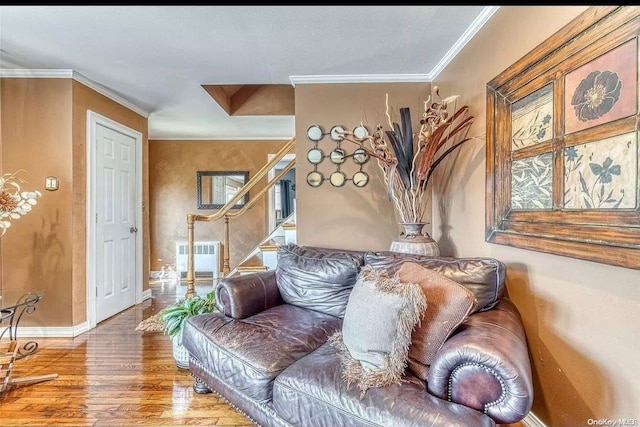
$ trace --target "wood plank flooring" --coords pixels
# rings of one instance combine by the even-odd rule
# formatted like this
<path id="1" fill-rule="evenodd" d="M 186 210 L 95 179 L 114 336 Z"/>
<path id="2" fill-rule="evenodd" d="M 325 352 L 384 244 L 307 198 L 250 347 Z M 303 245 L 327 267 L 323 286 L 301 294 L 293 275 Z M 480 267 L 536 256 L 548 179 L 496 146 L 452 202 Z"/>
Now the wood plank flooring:
<path id="1" fill-rule="evenodd" d="M 37 338 L 40 347 L 35 354 L 15 362 L 12 378 L 58 373 L 59 377 L 54 380 L 35 384 L 10 386 L 0 397 L 0 427 L 16 426 L 182 426 L 186 425 L 244 427 L 253 425 L 250 421 L 213 394 L 199 395 L 192 390 L 193 380 L 187 370 L 178 369 L 174 362 L 170 340 L 164 333 L 134 331 L 139 322 L 154 314 L 185 294 L 186 288 L 168 280 L 151 282 L 152 298 L 100 323 L 96 328 L 75 338 Z M 212 288 L 196 284 L 197 293 L 204 294 Z"/>
<path id="2" fill-rule="evenodd" d="M 135 327 L 142 321 L 183 296 L 187 288 L 169 280 L 157 280 L 151 282 L 152 298 L 100 323 L 96 328 L 75 338 L 37 338 L 40 347 L 35 354 L 15 362 L 12 378 L 58 373 L 59 377 L 54 380 L 35 384 L 10 386 L 0 397 L 0 426 L 71 426 L 75 427 L 94 426 L 183 426 L 187 425 L 208 426 L 247 427 L 253 424 L 214 394 L 199 395 L 192 390 L 193 380 L 187 370 L 178 369 L 174 362 L 170 340 L 164 333 L 135 331 Z M 195 283 L 198 294 L 204 295 L 212 288 Z M 509 427 L 523 427 L 520 422 Z"/>

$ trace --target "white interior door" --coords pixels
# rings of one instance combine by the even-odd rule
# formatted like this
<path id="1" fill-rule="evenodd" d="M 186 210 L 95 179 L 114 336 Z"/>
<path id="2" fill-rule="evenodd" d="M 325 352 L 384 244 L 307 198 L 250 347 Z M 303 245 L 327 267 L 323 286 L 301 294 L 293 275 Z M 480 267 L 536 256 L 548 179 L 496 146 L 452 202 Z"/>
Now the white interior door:
<path id="1" fill-rule="evenodd" d="M 134 138 L 98 123 L 96 127 L 96 190 L 95 194 L 96 210 L 96 297 L 96 323 L 104 320 L 135 304 L 136 296 L 136 238 L 137 234 L 135 206 L 136 196 L 136 150 Z"/>

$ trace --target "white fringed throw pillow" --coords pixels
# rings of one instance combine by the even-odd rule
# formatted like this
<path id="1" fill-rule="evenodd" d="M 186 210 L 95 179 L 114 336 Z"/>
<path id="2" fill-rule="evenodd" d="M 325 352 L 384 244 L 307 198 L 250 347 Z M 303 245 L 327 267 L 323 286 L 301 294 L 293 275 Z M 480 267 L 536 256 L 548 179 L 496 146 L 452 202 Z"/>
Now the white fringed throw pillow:
<path id="1" fill-rule="evenodd" d="M 342 377 L 349 387 L 355 383 L 363 395 L 370 387 L 381 387 L 400 382 L 402 376 L 407 366 L 408 354 L 413 329 L 420 321 L 427 305 L 424 294 L 420 286 L 414 283 L 401 283 L 397 276 L 390 276 L 385 270 L 364 266 L 360 272 L 347 304 L 342 329 L 331 336 L 330 340 L 333 346 L 338 349 L 343 369 Z"/>

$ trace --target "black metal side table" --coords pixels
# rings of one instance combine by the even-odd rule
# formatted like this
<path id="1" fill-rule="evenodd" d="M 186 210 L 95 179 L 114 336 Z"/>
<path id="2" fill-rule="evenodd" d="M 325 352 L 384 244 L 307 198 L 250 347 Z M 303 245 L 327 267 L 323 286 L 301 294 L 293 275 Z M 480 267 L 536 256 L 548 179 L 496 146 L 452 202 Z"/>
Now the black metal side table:
<path id="1" fill-rule="evenodd" d="M 25 313 L 31 313 L 36 310 L 36 305 L 44 295 L 43 291 L 21 290 L 4 290 L 0 296 L 0 381 L 0 393 L 4 392 L 9 386 L 19 384 L 35 383 L 57 379 L 58 373 L 18 378 L 11 378 L 14 361 L 33 354 L 38 348 L 37 342 L 32 340 L 20 346 L 17 339 L 17 332 L 20 321 Z M 9 341 L 1 341 L 6 337 Z"/>
<path id="2" fill-rule="evenodd" d="M 0 295 L 0 340 L 6 337 L 13 341 L 17 339 L 17 335 L 18 327 L 23 315 L 31 313 L 36 310 L 36 304 L 40 301 L 44 294 L 42 291 L 26 290 L 4 290 Z M 38 346 L 36 341 L 30 340 L 17 349 L 16 360 L 20 359 L 32 354 L 37 350 Z"/>

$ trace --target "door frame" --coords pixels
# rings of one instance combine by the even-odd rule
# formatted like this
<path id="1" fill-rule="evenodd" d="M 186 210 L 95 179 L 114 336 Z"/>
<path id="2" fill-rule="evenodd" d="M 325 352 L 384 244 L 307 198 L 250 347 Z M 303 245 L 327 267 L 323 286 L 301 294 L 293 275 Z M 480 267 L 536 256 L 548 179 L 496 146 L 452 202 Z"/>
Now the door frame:
<path id="1" fill-rule="evenodd" d="M 268 196 L 267 211 L 267 219 L 268 233 L 274 232 L 276 220 L 275 215 L 275 191 L 273 185 L 267 192 Z M 282 159 L 278 163 L 288 164 L 292 160 L 296 158 L 295 153 L 289 153 L 284 155 Z M 276 175 L 275 168 L 278 164 L 268 171 L 268 181 L 271 181 Z M 271 161 L 276 154 L 268 154 L 268 158 L 267 161 Z"/>
<path id="2" fill-rule="evenodd" d="M 142 206 L 142 191 L 143 147 L 142 133 L 119 123 L 91 110 L 87 110 L 87 130 L 86 151 L 87 155 L 86 182 L 87 186 L 86 191 L 86 229 L 86 302 L 87 324 L 88 329 L 93 329 L 96 325 L 96 279 L 96 243 L 97 228 L 95 218 L 97 213 L 96 204 L 96 156 L 95 143 L 97 132 L 97 125 L 101 125 L 135 139 L 136 171 L 135 177 L 136 187 L 135 214 L 137 231 L 135 247 L 136 262 L 135 267 L 135 304 L 139 304 L 143 299 L 143 244 L 144 228 Z"/>

